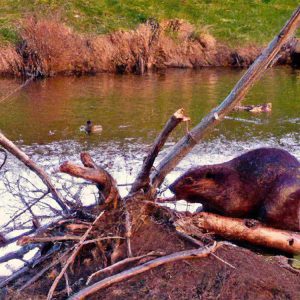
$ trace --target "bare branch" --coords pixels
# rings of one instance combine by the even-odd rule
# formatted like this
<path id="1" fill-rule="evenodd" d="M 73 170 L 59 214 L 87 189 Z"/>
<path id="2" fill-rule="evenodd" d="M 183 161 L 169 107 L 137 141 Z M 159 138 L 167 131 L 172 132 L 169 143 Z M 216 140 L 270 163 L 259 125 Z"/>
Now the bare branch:
<path id="1" fill-rule="evenodd" d="M 174 113 L 167 122 L 165 126 L 159 135 L 154 142 L 152 146 L 143 163 L 141 170 L 131 188 L 130 194 L 143 189 L 147 191 L 149 187 L 150 180 L 149 176 L 155 160 L 158 154 L 164 145 L 166 141 L 170 134 L 177 125 L 181 122 L 191 120 L 184 115 L 184 110 L 181 108 Z"/>
<path id="2" fill-rule="evenodd" d="M 69 211 L 68 207 L 66 206 L 62 197 L 55 187 L 54 186 L 50 178 L 43 168 L 42 168 L 38 165 L 32 160 L 21 150 L 11 141 L 8 139 L 0 132 L 0 145 L 17 158 L 22 162 L 31 170 L 40 177 L 40 178 L 43 182 L 48 188 L 52 195 L 54 199 L 57 203 L 62 209 L 65 213 L 68 213 Z"/>

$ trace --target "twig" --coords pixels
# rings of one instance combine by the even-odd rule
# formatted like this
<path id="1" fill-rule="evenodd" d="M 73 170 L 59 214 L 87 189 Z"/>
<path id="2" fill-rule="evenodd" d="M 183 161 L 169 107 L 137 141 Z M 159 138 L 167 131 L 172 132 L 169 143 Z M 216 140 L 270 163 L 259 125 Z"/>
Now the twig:
<path id="1" fill-rule="evenodd" d="M 95 225 L 103 215 L 104 213 L 104 211 L 102 211 L 95 220 L 90 226 L 85 233 L 81 238 L 78 243 L 75 247 L 72 254 L 71 255 L 66 262 L 63 268 L 60 273 L 56 278 L 53 283 L 49 291 L 47 296 L 47 300 L 53 299 L 52 298 L 52 297 L 57 285 L 69 266 L 74 260 L 77 255 L 83 246 L 84 244 L 84 242 Z"/>
<path id="2" fill-rule="evenodd" d="M 125 216 L 125 220 L 126 234 L 127 252 L 128 257 L 132 257 L 134 255 L 132 254 L 131 241 L 132 229 L 130 220 L 130 216 L 128 211 L 126 208 Z"/>
<path id="3" fill-rule="evenodd" d="M 78 300 L 83 299 L 88 296 L 97 292 L 102 289 L 112 285 L 112 284 L 120 282 L 152 269 L 165 264 L 178 261 L 180 260 L 200 258 L 208 256 L 211 253 L 217 250 L 223 243 L 217 243 L 215 242 L 212 246 L 178 252 L 162 257 L 149 261 L 143 264 L 124 271 L 110 277 L 104 279 L 80 291 L 68 299 L 71 300 Z"/>
<path id="4" fill-rule="evenodd" d="M 141 170 L 138 175 L 131 188 L 130 193 L 136 192 L 142 189 L 147 190 L 149 186 L 150 180 L 149 176 L 150 176 L 151 169 L 156 158 L 160 150 L 161 150 L 170 134 L 174 129 L 180 122 L 191 120 L 184 115 L 184 110 L 181 108 L 174 113 L 167 122 L 165 126 L 159 135 L 154 142 L 151 149 L 147 155 L 143 163 Z"/>
<path id="5" fill-rule="evenodd" d="M 63 255 L 56 260 L 49 264 L 48 264 L 39 272 L 28 281 L 18 290 L 19 292 L 23 290 L 39 279 L 42 276 L 50 269 L 56 265 L 61 262 L 61 260 L 72 250 L 67 250 Z"/>
<path id="6" fill-rule="evenodd" d="M 7 160 L 7 153 L 4 149 L 0 148 L 0 152 L 4 153 L 4 156 L 3 161 L 0 166 L 0 171 L 2 168 L 5 164 Z"/>
<path id="7" fill-rule="evenodd" d="M 34 237 L 29 236 L 25 236 L 18 240 L 18 245 L 26 245 L 32 243 L 42 243 L 53 242 L 72 241 L 78 241 L 82 238 L 80 236 L 72 235 L 67 235 L 63 236 L 58 236 L 42 237 L 32 236 Z M 95 243 L 102 240 L 115 239 L 125 239 L 124 237 L 118 236 L 108 236 L 106 237 L 102 237 L 90 240 L 84 241 L 84 245 L 92 243 Z"/>
<path id="8" fill-rule="evenodd" d="M 89 285 L 90 283 L 94 278 L 94 277 L 104 273 L 111 273 L 116 270 L 129 264 L 140 260 L 146 257 L 153 256 L 161 256 L 165 254 L 162 252 L 157 252 L 153 251 L 146 254 L 135 257 L 133 257 L 127 258 L 105 268 L 97 271 L 89 276 L 87 280 L 86 285 Z"/>

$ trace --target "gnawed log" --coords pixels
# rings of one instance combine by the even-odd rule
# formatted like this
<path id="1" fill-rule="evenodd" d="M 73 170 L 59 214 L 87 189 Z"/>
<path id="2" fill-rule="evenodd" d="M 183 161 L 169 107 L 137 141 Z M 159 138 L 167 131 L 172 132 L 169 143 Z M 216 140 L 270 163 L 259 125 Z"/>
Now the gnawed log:
<path id="1" fill-rule="evenodd" d="M 184 115 L 184 110 L 181 108 L 174 113 L 167 122 L 165 126 L 159 135 L 154 142 L 150 150 L 143 163 L 141 170 L 132 186 L 130 193 L 136 192 L 142 189 L 147 192 L 149 188 L 150 180 L 150 173 L 154 162 L 158 154 L 164 145 L 166 141 L 170 134 L 180 122 L 185 121 L 189 121 L 190 119 Z"/>
<path id="2" fill-rule="evenodd" d="M 69 209 L 66 204 L 65 204 L 62 196 L 54 186 L 50 178 L 43 168 L 42 168 L 38 165 L 31 159 L 11 141 L 7 138 L 0 132 L 0 145 L 13 155 L 23 163 L 39 177 L 47 187 L 52 195 L 57 204 L 59 205 L 66 214 L 69 212 Z"/>
<path id="3" fill-rule="evenodd" d="M 114 179 L 107 171 L 100 167 L 94 162 L 89 154 L 84 151 L 81 155 L 81 160 L 84 166 L 84 167 L 75 164 L 70 162 L 65 162 L 60 166 L 59 170 L 72 176 L 85 179 L 92 182 L 96 184 L 101 194 L 105 204 L 113 203 L 113 207 L 117 207 L 120 197 L 116 184 L 116 182 Z"/>
<path id="4" fill-rule="evenodd" d="M 254 220 L 249 220 L 227 217 L 222 216 L 210 213 L 203 212 L 191 217 L 187 217 L 176 220 L 176 230 L 192 235 L 194 234 L 192 228 L 196 227 L 195 236 L 199 235 L 198 229 L 204 230 L 229 239 L 246 241 L 253 244 L 277 249 L 289 253 L 300 253 L 300 233 L 272 228 L 265 226 Z"/>
<path id="5" fill-rule="evenodd" d="M 269 66 L 275 61 L 280 50 L 289 40 L 298 28 L 300 20 L 300 6 L 299 6 L 277 36 L 272 40 L 268 46 L 255 61 L 234 87 L 229 94 L 221 104 L 202 119 L 200 123 L 184 136 L 162 160 L 151 175 L 151 183 L 154 190 L 160 186 L 168 173 L 172 171 L 177 165 L 194 147 L 198 143 L 204 138 L 207 133 L 211 130 L 229 113 L 241 102 L 249 90 L 253 85 L 262 75 Z"/>

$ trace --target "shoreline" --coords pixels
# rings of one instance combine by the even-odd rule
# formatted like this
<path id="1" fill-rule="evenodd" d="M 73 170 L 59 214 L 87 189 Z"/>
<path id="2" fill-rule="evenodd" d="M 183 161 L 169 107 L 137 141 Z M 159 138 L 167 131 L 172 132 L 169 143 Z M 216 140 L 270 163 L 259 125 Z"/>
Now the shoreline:
<path id="1" fill-rule="evenodd" d="M 120 30 L 110 34 L 97 35 L 91 36 L 76 33 L 64 24 L 48 20 L 38 20 L 31 18 L 25 21 L 20 33 L 21 39 L 17 45 L 9 45 L 0 47 L 0 76 L 28 77 L 51 77 L 57 75 L 77 75 L 105 73 L 127 74 L 125 73 L 143 74 L 148 71 L 162 70 L 168 68 L 232 67 L 248 67 L 260 53 L 263 48 L 253 45 L 243 47 L 233 48 L 216 40 L 210 33 L 196 33 L 194 26 L 183 20 L 174 19 L 158 23 L 150 20 L 138 26 L 136 30 L 124 31 Z M 295 37 L 282 51 L 277 64 L 292 65 L 292 55 L 296 48 L 297 41 Z"/>

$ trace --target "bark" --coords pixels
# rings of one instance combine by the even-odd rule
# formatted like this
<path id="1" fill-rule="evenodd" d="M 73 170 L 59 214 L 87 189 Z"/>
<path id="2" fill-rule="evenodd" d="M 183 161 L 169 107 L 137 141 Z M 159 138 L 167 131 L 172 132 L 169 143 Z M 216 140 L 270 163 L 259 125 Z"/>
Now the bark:
<path id="1" fill-rule="evenodd" d="M 210 213 L 205 213 L 203 212 L 192 217 L 188 217 L 177 220 L 176 225 L 178 230 L 185 232 L 190 235 L 193 235 L 193 230 L 190 229 L 196 226 L 195 235 L 199 235 L 197 229 L 204 230 L 229 239 L 246 241 L 256 245 L 278 249 L 288 253 L 300 253 L 300 233 L 272 228 L 262 225 L 257 220 L 248 220 L 226 217 Z"/>
<path id="2" fill-rule="evenodd" d="M 54 186 L 50 178 L 43 168 L 42 168 L 38 165 L 31 159 L 21 150 L 11 141 L 8 139 L 0 132 L 0 145 L 13 155 L 23 163 L 31 170 L 40 177 L 40 178 L 47 187 L 52 195 L 57 204 L 62 208 L 63 212 L 67 214 L 69 212 L 69 208 L 65 204 L 62 196 Z"/>
<path id="3" fill-rule="evenodd" d="M 210 112 L 207 116 L 203 118 L 201 122 L 182 138 L 174 147 L 172 151 L 165 156 L 151 176 L 151 182 L 154 190 L 155 189 L 160 186 L 167 174 L 172 171 L 175 167 L 193 148 L 196 144 L 200 142 L 209 131 L 219 123 L 227 114 L 233 110 L 236 105 L 240 103 L 247 93 L 252 85 L 261 77 L 264 72 L 276 58 L 280 50 L 289 40 L 296 30 L 299 25 L 300 17 L 300 6 L 299 6 L 277 36 L 274 38 L 268 46 L 255 61 L 234 87 L 230 93 L 221 104 Z"/>

